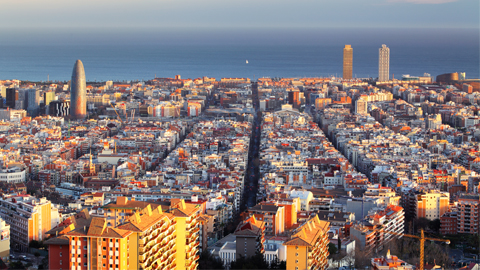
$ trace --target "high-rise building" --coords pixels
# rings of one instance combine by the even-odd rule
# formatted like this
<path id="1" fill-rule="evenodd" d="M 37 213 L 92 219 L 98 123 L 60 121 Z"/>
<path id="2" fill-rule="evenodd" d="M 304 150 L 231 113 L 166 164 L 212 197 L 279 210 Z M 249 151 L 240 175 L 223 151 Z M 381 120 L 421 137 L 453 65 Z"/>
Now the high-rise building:
<path id="1" fill-rule="evenodd" d="M 331 223 L 319 220 L 317 215 L 314 216 L 295 230 L 295 231 L 283 245 L 286 246 L 287 260 L 286 258 L 287 269 L 327 269 L 329 252 L 328 251 L 328 233 L 330 224 Z"/>
<path id="2" fill-rule="evenodd" d="M 71 93 L 70 114 L 73 119 L 86 119 L 86 80 L 84 68 L 83 63 L 79 60 L 77 60 L 73 68 L 70 91 Z"/>
<path id="3" fill-rule="evenodd" d="M 27 90 L 26 100 L 27 106 L 27 112 L 31 117 L 35 117 L 38 116 L 40 107 L 40 93 L 39 89 L 31 88 Z"/>
<path id="4" fill-rule="evenodd" d="M 295 108 L 299 108 L 300 106 L 300 92 L 297 90 L 293 90 L 295 91 L 288 91 L 288 104 L 290 104 Z"/>
<path id="5" fill-rule="evenodd" d="M 15 108 L 16 99 L 17 97 L 16 93 L 16 89 L 14 88 L 7 88 L 6 91 L 6 107 L 13 109 Z"/>
<path id="6" fill-rule="evenodd" d="M 384 43 L 380 49 L 379 47 L 379 74 L 378 81 L 382 82 L 384 81 L 388 81 L 389 79 L 389 68 L 390 50 Z"/>
<path id="7" fill-rule="evenodd" d="M 46 243 L 49 247 L 49 259 L 51 269 L 59 269 L 63 267 L 70 269 L 173 269 L 197 269 L 199 256 L 199 224 L 198 219 L 202 208 L 195 204 L 191 204 L 179 199 L 172 199 L 169 205 L 161 205 L 156 203 L 140 202 L 122 197 L 118 197 L 116 202 L 112 202 L 103 207 L 105 216 L 92 216 L 85 210 L 63 222 L 56 230 L 51 230 L 49 234 L 57 237 L 49 239 Z"/>
<path id="8" fill-rule="evenodd" d="M 32 240 L 41 241 L 46 238 L 46 232 L 51 230 L 53 218 L 57 215 L 58 217 L 58 209 L 52 207 L 52 203 L 45 198 L 38 199 L 28 195 L 12 195 L 0 200 L 0 217 L 11 226 L 11 248 L 23 251 L 28 251 L 29 244 Z"/>
<path id="9" fill-rule="evenodd" d="M 352 79 L 353 65 L 353 48 L 350 46 L 352 45 L 345 45 L 345 47 L 343 51 L 343 79 Z"/>

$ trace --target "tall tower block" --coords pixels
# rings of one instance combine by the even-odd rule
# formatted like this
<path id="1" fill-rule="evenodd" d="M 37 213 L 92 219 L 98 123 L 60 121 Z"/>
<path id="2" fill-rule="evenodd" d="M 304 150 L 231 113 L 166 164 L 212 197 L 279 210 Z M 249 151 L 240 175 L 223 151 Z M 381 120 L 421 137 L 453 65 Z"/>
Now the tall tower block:
<path id="1" fill-rule="evenodd" d="M 81 60 L 77 60 L 74 66 L 72 74 L 70 92 L 71 90 L 70 114 L 73 119 L 85 119 L 87 114 L 86 113 L 86 80 L 84 68 L 83 64 Z"/>
<path id="2" fill-rule="evenodd" d="M 390 50 L 384 43 L 380 49 L 379 47 L 379 70 L 378 81 L 382 82 L 390 80 L 389 79 L 389 68 Z"/>
<path id="3" fill-rule="evenodd" d="M 343 79 L 352 79 L 353 65 L 353 48 L 350 46 L 352 45 L 345 45 L 345 47 L 343 51 Z"/>

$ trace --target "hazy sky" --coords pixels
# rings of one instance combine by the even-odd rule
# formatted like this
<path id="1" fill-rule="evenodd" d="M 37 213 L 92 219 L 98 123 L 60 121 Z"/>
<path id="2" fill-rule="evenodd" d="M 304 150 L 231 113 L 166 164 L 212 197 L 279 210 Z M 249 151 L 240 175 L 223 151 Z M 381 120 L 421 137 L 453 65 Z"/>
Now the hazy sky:
<path id="1" fill-rule="evenodd" d="M 264 29 L 293 29 L 370 28 L 406 28 L 469 29 L 478 34 L 480 5 L 478 0 L 266 0 L 0 0 L 0 26 L 1 44 L 10 43 L 14 40 L 29 41 L 29 37 L 36 36 L 46 39 L 62 37 L 66 39 L 79 33 L 102 36 L 139 31 L 147 32 L 142 37 L 149 36 L 148 31 L 180 29 L 196 35 L 215 30 Z"/>

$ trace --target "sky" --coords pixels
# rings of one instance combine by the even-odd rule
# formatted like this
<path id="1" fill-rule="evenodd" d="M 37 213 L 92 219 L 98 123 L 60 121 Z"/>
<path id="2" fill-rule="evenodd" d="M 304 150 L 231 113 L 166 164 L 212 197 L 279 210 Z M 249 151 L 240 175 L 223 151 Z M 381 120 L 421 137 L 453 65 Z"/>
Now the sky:
<path id="1" fill-rule="evenodd" d="M 286 0 L 76 0 L 0 0 L 0 45 L 8 44 L 51 43 L 74 41 L 78 38 L 99 42 L 111 40 L 127 34 L 130 40 L 149 38 L 149 33 L 164 34 L 171 38 L 179 40 L 188 40 L 194 37 L 225 35 L 226 40 L 233 37 L 232 33 L 244 33 L 250 31 L 260 38 L 266 39 L 265 35 L 272 32 L 281 35 L 296 34 L 308 39 L 310 34 L 321 29 L 329 31 L 347 29 L 421 29 L 439 29 L 454 33 L 459 30 L 478 36 L 480 21 L 480 5 L 478 0 Z"/>

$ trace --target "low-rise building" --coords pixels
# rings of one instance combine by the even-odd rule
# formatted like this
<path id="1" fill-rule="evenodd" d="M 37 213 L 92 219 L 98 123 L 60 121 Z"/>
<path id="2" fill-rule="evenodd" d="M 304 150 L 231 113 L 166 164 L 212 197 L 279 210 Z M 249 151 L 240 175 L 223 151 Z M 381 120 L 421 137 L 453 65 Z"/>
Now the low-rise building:
<path id="1" fill-rule="evenodd" d="M 400 259 L 396 256 L 390 254 L 390 251 L 388 251 L 386 257 L 378 258 L 373 258 L 371 259 L 372 269 L 375 270 L 413 270 L 416 268 L 412 265 L 411 265 Z"/>

